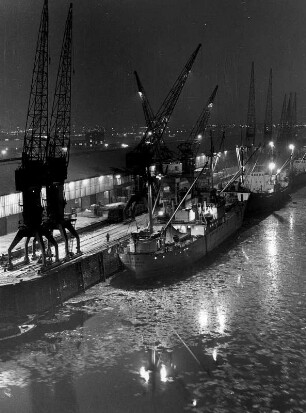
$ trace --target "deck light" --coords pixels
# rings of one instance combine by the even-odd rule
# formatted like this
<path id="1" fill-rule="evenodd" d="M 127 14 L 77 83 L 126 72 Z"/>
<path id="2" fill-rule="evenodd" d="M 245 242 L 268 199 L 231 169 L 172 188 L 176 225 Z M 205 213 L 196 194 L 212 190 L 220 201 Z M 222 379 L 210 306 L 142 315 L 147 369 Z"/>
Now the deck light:
<path id="1" fill-rule="evenodd" d="M 160 378 L 162 382 L 166 382 L 167 380 L 167 373 L 166 368 L 164 364 L 161 365 L 160 374 Z"/>
<path id="2" fill-rule="evenodd" d="M 275 163 L 274 162 L 270 162 L 272 163 L 269 163 L 269 168 L 271 172 L 272 172 L 275 167 Z"/>
<path id="3" fill-rule="evenodd" d="M 149 380 L 149 371 L 148 371 L 142 366 L 140 369 L 140 376 L 144 379 L 147 384 Z"/>

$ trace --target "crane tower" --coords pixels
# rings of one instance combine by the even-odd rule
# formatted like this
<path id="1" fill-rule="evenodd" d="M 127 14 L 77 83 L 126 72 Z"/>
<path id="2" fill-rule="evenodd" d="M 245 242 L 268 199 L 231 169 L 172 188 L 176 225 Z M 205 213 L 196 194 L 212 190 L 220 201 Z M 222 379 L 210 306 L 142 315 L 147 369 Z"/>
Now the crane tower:
<path id="1" fill-rule="evenodd" d="M 58 250 L 57 245 L 50 231 L 43 224 L 43 209 L 41 198 L 41 191 L 46 179 L 46 169 L 45 165 L 46 155 L 46 147 L 48 135 L 48 65 L 49 61 L 48 38 L 48 27 L 49 23 L 48 10 L 48 2 L 45 0 L 42 11 L 37 43 L 33 69 L 30 93 L 24 139 L 21 166 L 15 171 L 15 182 L 16 190 L 22 192 L 23 207 L 22 216 L 22 222 L 19 227 L 18 231 L 8 250 L 8 254 L 9 268 L 12 268 L 12 258 L 11 254 L 14 247 L 20 242 L 22 238 L 26 237 L 25 250 L 25 262 L 29 261 L 28 252 L 28 244 L 31 236 L 38 241 L 42 254 L 43 265 L 46 259 L 43 238 L 44 235 L 50 243 L 54 245 L 56 252 L 56 257 L 58 260 Z"/>

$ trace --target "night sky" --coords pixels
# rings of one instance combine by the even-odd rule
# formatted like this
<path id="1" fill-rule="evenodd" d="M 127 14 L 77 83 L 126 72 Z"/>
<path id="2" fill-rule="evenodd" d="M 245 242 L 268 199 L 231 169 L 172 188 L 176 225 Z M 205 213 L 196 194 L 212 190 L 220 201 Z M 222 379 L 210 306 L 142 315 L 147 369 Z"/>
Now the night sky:
<path id="1" fill-rule="evenodd" d="M 284 93 L 297 91 L 298 101 L 298 120 L 306 123 L 306 0 L 75 0 L 74 5 L 74 37 L 73 122 L 78 126 L 103 125 L 107 128 L 121 128 L 144 123 L 141 107 L 136 89 L 133 71 L 137 69 L 155 112 L 198 43 L 202 43 L 202 48 L 169 125 L 191 125 L 197 118 L 215 85 L 219 84 L 216 106 L 212 119 L 216 122 L 246 122 L 249 81 L 252 59 L 255 63 L 256 115 L 258 122 L 263 122 L 269 70 L 273 68 L 273 120 L 278 123 Z M 36 42 L 43 0 L 1 0 L 0 7 L 0 126 L 6 128 L 24 127 L 25 123 Z M 50 38 L 50 92 L 52 92 L 57 69 L 60 48 L 69 2 L 65 0 L 49 0 Z"/>

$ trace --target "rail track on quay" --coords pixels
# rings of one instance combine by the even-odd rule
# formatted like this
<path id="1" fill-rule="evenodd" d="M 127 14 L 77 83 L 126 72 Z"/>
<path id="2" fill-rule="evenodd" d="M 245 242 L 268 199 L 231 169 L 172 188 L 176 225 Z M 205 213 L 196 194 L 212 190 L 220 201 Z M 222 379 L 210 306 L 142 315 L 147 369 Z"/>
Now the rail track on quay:
<path id="1" fill-rule="evenodd" d="M 102 223 L 91 230 L 85 231 L 83 230 L 80 237 L 82 255 L 76 254 L 74 255 L 68 260 L 64 258 L 65 254 L 65 249 L 63 241 L 58 242 L 60 262 L 57 264 L 53 263 L 42 270 L 42 267 L 38 259 L 32 260 L 27 264 L 24 263 L 24 257 L 15 258 L 13 261 L 13 270 L 7 270 L 3 267 L 0 267 L 0 286 L 19 283 L 22 281 L 28 281 L 42 277 L 54 269 L 58 269 L 68 263 L 70 263 L 76 260 L 81 260 L 107 248 L 115 245 L 128 239 L 130 233 L 136 230 L 136 226 L 143 226 L 147 220 L 147 213 L 136 217 L 136 220 L 128 224 L 123 222 L 114 224 L 106 225 Z M 73 251 L 75 248 L 75 240 L 71 237 L 69 241 Z M 109 234 L 109 240 L 107 243 L 107 234 Z"/>

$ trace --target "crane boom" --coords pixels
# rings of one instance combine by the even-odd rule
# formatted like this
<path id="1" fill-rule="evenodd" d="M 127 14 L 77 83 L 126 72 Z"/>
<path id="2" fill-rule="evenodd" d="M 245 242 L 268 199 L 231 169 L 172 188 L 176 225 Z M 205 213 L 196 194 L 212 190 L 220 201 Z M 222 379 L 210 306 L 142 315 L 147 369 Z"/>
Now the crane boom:
<path id="1" fill-rule="evenodd" d="M 23 159 L 23 163 L 34 160 L 41 161 L 45 161 L 45 149 L 48 132 L 48 57 L 49 53 L 48 46 L 48 26 L 49 22 L 48 13 L 48 2 L 45 0 L 43 7 L 36 49 L 35 57 L 28 108 L 24 139 L 23 150 L 22 155 Z"/>
<path id="2" fill-rule="evenodd" d="M 71 88 L 72 54 L 72 4 L 70 4 L 66 21 L 57 77 L 51 115 L 47 148 L 47 155 L 48 161 L 59 162 L 59 159 L 62 160 L 64 170 L 60 172 L 63 174 L 62 179 L 66 179 L 67 168 L 69 160 L 70 144 L 71 118 Z"/>
<path id="3" fill-rule="evenodd" d="M 190 173 L 194 169 L 195 165 L 195 161 L 198 151 L 200 147 L 201 141 L 208 123 L 218 88 L 217 84 L 205 105 L 197 121 L 191 131 L 187 140 L 179 145 L 178 146 L 180 153 L 180 157 L 183 164 L 183 171 Z"/>
<path id="4" fill-rule="evenodd" d="M 71 85 L 72 63 L 72 4 L 70 4 L 66 21 L 59 64 L 51 115 L 49 133 L 47 145 L 47 183 L 46 187 L 47 203 L 47 220 L 50 230 L 59 229 L 65 241 L 66 256 L 70 255 L 68 245 L 68 241 L 65 229 L 67 228 L 77 240 L 77 252 L 80 252 L 80 244 L 79 237 L 73 226 L 70 218 L 65 218 L 65 207 L 66 203 L 64 191 L 64 182 L 67 177 L 67 172 L 69 160 L 70 146 L 71 118 Z"/>
<path id="5" fill-rule="evenodd" d="M 200 43 L 188 60 L 184 67 L 154 118 L 154 122 L 147 128 L 144 135 L 134 151 L 130 152 L 127 157 L 127 167 L 134 168 L 136 166 L 143 170 L 155 161 L 159 162 L 168 159 L 170 155 L 170 151 L 167 150 L 162 139 L 165 129 L 179 97 L 185 84 L 194 62 L 201 47 Z"/>
<path id="6" fill-rule="evenodd" d="M 137 72 L 135 70 L 134 73 L 136 80 L 138 89 L 138 93 L 141 99 L 144 114 L 147 127 L 152 128 L 154 119 L 155 118 L 153 110 L 150 104 L 145 91 L 139 77 Z"/>
<path id="7" fill-rule="evenodd" d="M 280 121 L 278 130 L 277 137 L 276 141 L 278 145 L 282 145 L 284 140 L 284 132 L 286 123 L 286 119 L 287 101 L 287 95 L 285 94 L 284 96 L 282 108 Z"/>
<path id="8" fill-rule="evenodd" d="M 155 117 L 154 125 L 152 129 L 148 128 L 142 140 L 139 145 L 143 145 L 150 141 L 153 145 L 157 142 L 159 142 L 166 127 L 179 97 L 186 82 L 194 62 L 201 47 L 200 43 L 194 52 L 193 52 L 173 86 L 169 92 L 160 108 Z"/>
<path id="9" fill-rule="evenodd" d="M 288 103 L 286 114 L 285 134 L 285 142 L 286 146 L 288 145 L 291 140 L 292 134 L 292 111 L 293 97 L 292 93 L 290 93 Z"/>

